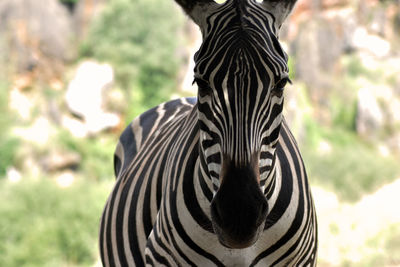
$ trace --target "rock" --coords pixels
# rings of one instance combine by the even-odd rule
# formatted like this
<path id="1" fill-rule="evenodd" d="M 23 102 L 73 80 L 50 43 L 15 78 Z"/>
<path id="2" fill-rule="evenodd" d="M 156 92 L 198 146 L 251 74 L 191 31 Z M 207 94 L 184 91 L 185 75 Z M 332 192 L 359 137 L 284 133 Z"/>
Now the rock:
<path id="1" fill-rule="evenodd" d="M 319 50 L 316 33 L 318 28 L 318 24 L 314 21 L 312 21 L 303 25 L 297 37 L 291 45 L 292 56 L 296 58 L 295 67 L 296 78 L 303 81 L 310 87 L 320 87 L 319 75 L 320 59 L 319 54 Z M 308 64 L 304 64 L 305 61 Z"/>
<path id="2" fill-rule="evenodd" d="M 375 97 L 369 88 L 361 88 L 358 93 L 357 111 L 356 118 L 356 129 L 358 134 L 369 139 L 376 137 L 381 129 L 384 123 L 384 118 L 383 113 Z"/>
<path id="3" fill-rule="evenodd" d="M 300 144 L 304 142 L 307 134 L 306 124 L 305 122 L 306 118 L 311 116 L 313 111 L 308 99 L 307 90 L 303 83 L 297 83 L 293 85 L 287 85 L 285 89 L 285 98 L 284 113 L 285 119 L 290 127 L 292 132 Z"/>
<path id="4" fill-rule="evenodd" d="M 6 172 L 6 176 L 9 181 L 15 183 L 19 182 L 22 178 L 22 176 L 21 172 L 14 167 L 13 166 L 8 168 L 7 168 Z"/>
<path id="5" fill-rule="evenodd" d="M 79 165 L 81 161 L 81 157 L 78 153 L 69 151 L 62 151 L 54 150 L 56 151 L 51 151 L 48 155 L 44 156 L 40 161 L 40 164 L 45 171 L 48 172 L 53 172 L 68 169 L 76 169 Z"/>
<path id="6" fill-rule="evenodd" d="M 82 40 L 86 37 L 90 27 L 90 22 L 99 15 L 104 8 L 108 0 L 80 0 L 75 3 L 73 10 L 73 22 L 75 31 L 78 37 L 78 39 Z"/>
<path id="7" fill-rule="evenodd" d="M 65 188 L 69 187 L 74 183 L 75 179 L 75 173 L 70 171 L 66 171 L 61 173 L 56 176 L 56 182 L 61 188 Z"/>
<path id="8" fill-rule="evenodd" d="M 113 82 L 114 78 L 113 70 L 111 66 L 107 64 L 101 64 L 87 60 L 78 66 L 75 76 L 69 85 L 65 97 L 68 108 L 73 114 L 83 119 L 89 133 L 95 134 L 106 129 L 116 127 L 120 123 L 120 119 L 118 115 L 106 111 L 104 95 Z"/>
<path id="9" fill-rule="evenodd" d="M 400 133 L 396 133 L 396 134 L 392 136 L 387 140 L 386 141 L 387 146 L 391 149 L 390 150 L 395 152 L 400 155 Z"/>
<path id="10" fill-rule="evenodd" d="M 398 128 L 400 125 L 400 99 L 398 98 L 394 98 L 390 101 L 387 101 L 386 110 L 387 116 L 387 120 L 388 124 Z"/>
<path id="11" fill-rule="evenodd" d="M 60 71 L 59 66 L 65 61 L 71 58 L 73 54 L 71 49 L 70 42 L 73 32 L 71 18 L 66 9 L 59 1 L 53 0 L 41 0 L 39 5 L 37 0 L 0 0 L 0 36 L 6 36 L 6 52 L 9 57 L 14 56 L 14 58 L 8 58 L 8 61 L 16 60 L 19 73 L 31 71 L 38 68 L 45 73 L 52 75 L 55 72 Z M 47 64 L 53 64 L 50 68 Z"/>
<path id="12" fill-rule="evenodd" d="M 351 1 L 347 0 L 299 0 L 296 5 L 295 7 L 294 14 L 295 16 L 301 13 L 309 12 L 315 9 L 323 10 L 335 8 L 348 5 Z"/>
<path id="13" fill-rule="evenodd" d="M 34 108 L 34 104 L 31 98 L 30 98 L 20 90 L 17 89 L 19 88 L 14 87 L 9 93 L 9 106 L 10 110 L 14 111 L 19 117 L 25 121 L 29 121 L 32 117 L 32 112 Z"/>
<path id="14" fill-rule="evenodd" d="M 329 120 L 326 115 L 326 111 L 329 110 L 329 96 L 336 81 L 334 78 L 338 71 L 339 60 L 343 50 L 343 35 L 338 34 L 330 21 L 323 18 L 308 21 L 299 26 L 299 33 L 291 45 L 291 50 L 290 54 L 295 58 L 294 65 L 294 71 L 296 79 L 305 83 L 308 90 L 312 102 L 316 104 L 321 111 L 318 113 L 319 121 Z"/>
<path id="15" fill-rule="evenodd" d="M 63 116 L 61 120 L 61 126 L 69 131 L 74 137 L 79 138 L 83 138 L 87 136 L 88 136 L 88 131 L 86 125 L 81 121 L 75 118 L 72 118 L 72 116 L 64 115 Z"/>
<path id="16" fill-rule="evenodd" d="M 295 68 L 296 78 L 306 82 L 307 86 L 321 89 L 330 83 L 323 78 L 324 74 L 330 77 L 337 74 L 339 69 L 339 60 L 343 53 L 347 52 L 352 44 L 350 39 L 355 29 L 355 21 L 346 18 L 351 16 L 347 10 L 340 12 L 336 12 L 334 17 L 322 17 L 311 20 L 304 21 L 299 27 L 299 31 L 290 46 L 292 56 L 296 59 Z"/>
<path id="17" fill-rule="evenodd" d="M 50 123 L 49 119 L 43 116 L 41 116 L 36 118 L 30 126 L 26 127 L 15 127 L 13 130 L 13 135 L 17 136 L 23 140 L 34 144 L 41 147 L 45 147 L 52 136 L 53 137 L 56 133 L 54 126 Z"/>
<path id="18" fill-rule="evenodd" d="M 377 58 L 382 58 L 389 55 L 390 49 L 391 51 L 391 46 L 389 42 L 385 40 L 381 37 L 377 35 L 371 34 L 363 27 L 359 26 L 356 30 L 353 35 L 352 42 L 353 46 L 357 49 L 368 53 Z"/>

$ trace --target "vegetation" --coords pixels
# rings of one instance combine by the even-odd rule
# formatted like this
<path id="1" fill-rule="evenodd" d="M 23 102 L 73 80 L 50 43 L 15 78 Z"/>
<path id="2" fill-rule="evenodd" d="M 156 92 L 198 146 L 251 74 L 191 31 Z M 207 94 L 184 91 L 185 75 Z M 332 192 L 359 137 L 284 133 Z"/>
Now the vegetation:
<path id="1" fill-rule="evenodd" d="M 60 122 L 52 122 L 53 132 L 45 146 L 38 146 L 13 135 L 16 126 L 31 126 L 32 121 L 19 122 L 8 108 L 8 93 L 12 87 L 0 72 L 0 266 L 92 266 L 98 260 L 97 237 L 101 212 L 114 180 L 112 157 L 120 129 L 113 132 L 105 132 L 85 138 L 74 137 L 69 131 L 60 127 Z M 382 70 L 375 71 L 367 68 L 356 55 L 342 56 L 343 75 L 329 94 L 329 105 L 326 111 L 331 120 L 323 123 L 316 121 L 312 114 L 318 112 L 305 85 L 296 79 L 295 58 L 289 58 L 290 77 L 299 93 L 296 100 L 299 104 L 300 119 L 292 123 L 291 127 L 297 136 L 311 183 L 334 193 L 342 204 L 353 205 L 364 196 L 371 193 L 400 176 L 399 156 L 382 154 L 374 143 L 360 138 L 355 131 L 357 96 L 357 80 L 361 77 L 375 84 L 389 83 L 393 86 L 398 83 L 396 74 L 386 81 Z M 127 122 L 145 110 L 169 99 L 177 87 L 176 77 L 181 61 L 178 51 L 182 41 L 181 36 L 183 17 L 172 1 L 146 0 L 108 0 L 104 11 L 91 25 L 87 38 L 81 45 L 78 60 L 93 59 L 111 64 L 116 72 L 116 89 L 123 94 L 122 107 L 116 107 Z M 372 266 L 397 265 L 400 261 L 399 226 L 393 225 L 369 239 L 366 245 L 367 256 L 358 263 L 342 261 L 342 266 Z M 57 179 L 62 171 L 47 173 L 43 170 L 35 171 L 35 167 L 40 169 L 40 159 L 53 150 L 78 153 L 81 161 L 69 171 L 74 173 L 74 182 L 68 187 L 60 187 Z M 42 116 L 49 111 L 48 103 L 55 103 L 60 110 L 65 108 L 63 89 L 56 90 L 42 83 L 23 89 L 40 95 L 40 101 L 35 102 L 35 113 L 31 117 Z M 16 167 L 21 175 L 19 183 L 5 178 L 10 167 Z M 333 223 L 329 229 L 332 236 L 338 235 L 342 230 L 339 224 Z M 2 62 L 6 53 L 0 53 L 0 70 L 14 68 Z M 68 6 L 74 6 L 80 0 L 58 0 Z M 27 154 L 36 164 L 27 164 Z M 0 51 L 5 51 L 3 45 L 0 41 Z"/>
<path id="2" fill-rule="evenodd" d="M 341 200 L 353 202 L 358 201 L 363 195 L 372 193 L 384 185 L 391 182 L 400 176 L 400 169 L 398 163 L 398 159 L 390 155 L 385 156 L 380 154 L 376 147 L 359 139 L 354 132 L 349 131 L 343 128 L 330 128 L 321 126 L 310 120 L 308 120 L 306 128 L 307 135 L 306 140 L 302 145 L 302 153 L 307 169 L 310 180 L 313 184 L 317 184 L 334 192 Z"/>
<path id="3" fill-rule="evenodd" d="M 13 119 L 12 114 L 8 109 L 8 94 L 10 86 L 5 79 L 0 79 L 0 113 L 7 116 L 0 116 L 0 248 L 0 266 L 92 266 L 98 259 L 98 225 L 103 207 L 114 180 L 112 159 L 118 135 L 107 132 L 85 139 L 75 137 L 67 130 L 54 127 L 51 137 L 44 147 L 19 139 L 12 134 L 14 127 L 29 127 L 30 121 L 21 122 Z M 176 76 L 181 59 L 177 52 L 180 41 L 179 29 L 183 20 L 172 1 L 142 0 L 135 1 L 121 0 L 112 0 L 107 5 L 103 13 L 93 23 L 87 39 L 82 43 L 80 59 L 92 58 L 112 64 L 116 74 L 116 85 L 123 93 L 127 108 L 122 111 L 128 121 L 145 110 L 164 101 L 168 100 L 176 88 Z M 53 173 L 31 170 L 24 157 L 28 155 L 38 162 L 52 150 L 78 153 L 81 161 L 73 172 L 74 182 L 66 188 L 62 187 L 57 180 L 60 172 Z M 29 88 L 31 93 L 39 93 L 40 104 L 53 103 L 63 107 L 63 92 L 53 90 L 42 83 Z M 7 168 L 16 167 L 21 171 L 19 181 L 5 179 Z M 60 0 L 63 4 L 70 5 L 76 4 L 77 0 Z M 39 116 L 43 108 L 39 109 L 32 117 Z"/>
<path id="4" fill-rule="evenodd" d="M 4 176 L 6 172 L 7 167 L 11 165 L 14 161 L 16 156 L 16 152 L 19 142 L 17 138 L 12 136 L 11 130 L 12 118 L 9 116 L 0 116 L 0 152 L 1 150 L 0 157 L 0 177 Z M 7 96 L 8 91 L 7 89 L 9 85 L 2 80 L 0 75 L 0 114 L 9 114 L 8 108 L 7 103 L 8 105 L 8 94 Z"/>
<path id="5" fill-rule="evenodd" d="M 54 181 L 37 177 L 33 179 L 25 179 L 20 183 L 13 184 L 5 180 L 0 180 L 0 213 L 1 217 L 0 224 L 0 266 L 91 266 L 97 259 L 97 237 L 99 218 L 109 190 L 109 185 L 104 183 L 96 184 L 82 179 L 69 188 L 59 188 Z"/>
<path id="6" fill-rule="evenodd" d="M 176 7 L 172 1 L 144 0 L 129 1 L 125 0 L 112 0 L 104 12 L 94 24 L 86 41 L 83 45 L 81 50 L 84 57 L 91 57 L 111 63 L 115 67 L 118 85 L 123 88 L 130 103 L 127 117 L 128 121 L 149 108 L 167 100 L 177 87 L 176 78 L 178 67 L 181 62 L 177 52 L 180 43 L 179 27 L 183 19 L 178 12 L 174 12 Z"/>

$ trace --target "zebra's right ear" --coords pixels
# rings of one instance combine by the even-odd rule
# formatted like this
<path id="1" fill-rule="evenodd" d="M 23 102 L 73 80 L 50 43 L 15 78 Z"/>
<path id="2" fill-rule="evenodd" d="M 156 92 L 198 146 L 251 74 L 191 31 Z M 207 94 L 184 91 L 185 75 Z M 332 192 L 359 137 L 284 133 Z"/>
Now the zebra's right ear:
<path id="1" fill-rule="evenodd" d="M 216 2 L 213 1 L 215 0 L 175 0 L 184 10 L 187 15 L 189 15 L 192 20 L 201 28 L 205 22 L 207 16 L 213 8 L 217 6 Z"/>
<path id="2" fill-rule="evenodd" d="M 284 21 L 292 10 L 297 0 L 256 0 L 257 2 L 261 2 L 265 9 L 273 14 L 275 18 L 275 25 L 277 29 L 279 29 L 283 23 Z"/>

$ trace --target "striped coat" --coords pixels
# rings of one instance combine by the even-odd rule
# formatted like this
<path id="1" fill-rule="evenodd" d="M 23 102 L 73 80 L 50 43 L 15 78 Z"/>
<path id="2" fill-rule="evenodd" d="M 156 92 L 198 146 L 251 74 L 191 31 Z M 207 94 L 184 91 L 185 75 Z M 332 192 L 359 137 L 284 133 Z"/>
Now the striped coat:
<path id="1" fill-rule="evenodd" d="M 199 88 L 198 97 L 174 100 L 149 110 L 134 120 L 121 135 L 115 155 L 116 184 L 105 206 L 100 227 L 100 249 L 103 266 L 314 266 L 316 262 L 317 243 L 316 216 L 304 166 L 296 143 L 282 115 L 283 101 L 283 89 L 288 79 L 287 57 L 281 48 L 276 36 L 281 23 L 294 4 L 289 0 L 259 3 L 253 0 L 230 0 L 223 4 L 217 4 L 212 1 L 183 1 L 177 1 L 199 26 L 203 34 L 203 43 L 196 55 L 195 80 Z"/>

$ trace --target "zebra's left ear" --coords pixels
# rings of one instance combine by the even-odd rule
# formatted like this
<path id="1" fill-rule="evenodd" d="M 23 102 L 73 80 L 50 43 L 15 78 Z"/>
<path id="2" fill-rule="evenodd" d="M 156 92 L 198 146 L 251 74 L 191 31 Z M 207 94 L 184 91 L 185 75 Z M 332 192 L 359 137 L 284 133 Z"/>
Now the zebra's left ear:
<path id="1" fill-rule="evenodd" d="M 219 5 L 213 0 L 175 0 L 184 10 L 187 15 L 189 15 L 192 20 L 201 28 L 205 26 L 204 24 L 208 14 L 215 8 Z"/>
<path id="2" fill-rule="evenodd" d="M 265 9 L 273 14 L 275 18 L 275 26 L 279 29 L 293 8 L 297 0 L 263 0 L 262 3 Z"/>

